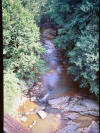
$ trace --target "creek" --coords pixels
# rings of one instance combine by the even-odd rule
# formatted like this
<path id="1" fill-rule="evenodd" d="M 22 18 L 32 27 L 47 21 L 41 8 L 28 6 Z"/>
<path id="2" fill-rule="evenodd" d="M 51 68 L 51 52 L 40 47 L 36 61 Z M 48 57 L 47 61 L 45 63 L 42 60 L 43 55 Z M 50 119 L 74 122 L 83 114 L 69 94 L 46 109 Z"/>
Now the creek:
<path id="1" fill-rule="evenodd" d="M 43 57 L 43 58 L 46 62 L 46 66 L 47 70 L 40 78 L 40 79 L 42 86 L 39 88 L 40 94 L 36 96 L 36 102 L 32 101 L 30 101 L 30 98 L 26 98 L 26 99 L 23 104 L 19 107 L 18 111 L 18 115 L 16 117 L 17 120 L 21 123 L 28 128 L 29 128 L 36 133 L 56 133 L 59 129 L 64 127 L 66 124 L 66 118 L 65 120 L 63 119 L 62 118 L 64 114 L 65 113 L 61 112 L 59 108 L 51 107 L 52 106 L 48 104 L 49 99 L 50 100 L 68 96 L 71 98 L 77 97 L 77 95 L 80 96 L 80 89 L 76 83 L 72 81 L 72 78 L 70 74 L 68 74 L 64 67 L 63 63 L 63 59 L 61 54 L 59 50 L 54 46 L 53 40 L 55 37 L 56 31 L 51 28 L 47 28 L 49 29 L 42 29 L 41 32 L 41 42 L 44 47 L 45 47 L 46 51 L 46 52 Z M 38 110 L 43 110 L 47 112 L 47 117 L 43 120 L 38 116 L 36 112 Z M 85 119 L 89 119 L 89 121 L 87 125 L 86 126 L 90 124 L 92 122 L 89 122 L 95 119 L 95 117 L 83 117 L 83 115 L 81 120 L 81 115 L 80 118 L 79 122 Z M 21 118 L 24 117 L 28 119 L 25 121 L 21 121 Z M 85 93 L 86 95 L 85 89 L 83 90 L 81 94 L 83 96 Z M 33 88 L 33 92 L 34 94 L 34 90 Z M 32 89 L 31 87 L 30 92 Z M 64 107 L 65 109 L 65 104 Z"/>
<path id="2" fill-rule="evenodd" d="M 63 64 L 63 59 L 60 52 L 57 48 L 55 48 L 53 41 L 54 37 L 55 36 L 51 34 L 56 32 L 52 29 L 46 29 L 42 31 L 42 36 L 41 34 L 42 39 L 42 43 L 45 48 L 46 48 L 46 52 L 44 56 L 44 60 L 46 61 L 46 65 L 47 71 L 46 73 L 42 75 L 41 79 L 43 84 L 42 91 L 43 92 L 46 94 L 41 100 L 43 101 L 43 100 L 56 98 L 67 95 L 71 95 L 75 94 L 75 92 L 79 91 L 79 89 L 77 85 L 72 81 L 71 77 L 64 68 L 62 62 Z"/>

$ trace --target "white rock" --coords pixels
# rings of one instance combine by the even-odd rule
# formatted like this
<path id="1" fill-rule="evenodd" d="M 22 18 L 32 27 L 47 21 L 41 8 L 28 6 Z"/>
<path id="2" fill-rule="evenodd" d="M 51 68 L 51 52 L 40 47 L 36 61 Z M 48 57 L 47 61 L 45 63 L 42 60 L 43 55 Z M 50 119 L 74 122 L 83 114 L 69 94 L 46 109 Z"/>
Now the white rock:
<path id="1" fill-rule="evenodd" d="M 21 119 L 21 121 L 26 122 L 27 121 L 27 117 L 23 116 Z"/>
<path id="2" fill-rule="evenodd" d="M 31 91 L 30 93 L 29 93 L 31 97 L 33 94 Z"/>
<path id="3" fill-rule="evenodd" d="M 34 120 L 33 123 L 34 126 L 36 124 L 36 120 Z"/>
<path id="4" fill-rule="evenodd" d="M 34 125 L 29 125 L 30 130 L 33 126 Z"/>
<path id="5" fill-rule="evenodd" d="M 47 113 L 43 111 L 38 111 L 37 114 L 43 119 L 45 119 L 47 117 Z"/>
<path id="6" fill-rule="evenodd" d="M 32 102 L 36 100 L 36 97 L 31 97 L 30 101 Z"/>
<path id="7" fill-rule="evenodd" d="M 31 112 L 35 110 L 33 109 L 32 107 L 29 111 Z"/>

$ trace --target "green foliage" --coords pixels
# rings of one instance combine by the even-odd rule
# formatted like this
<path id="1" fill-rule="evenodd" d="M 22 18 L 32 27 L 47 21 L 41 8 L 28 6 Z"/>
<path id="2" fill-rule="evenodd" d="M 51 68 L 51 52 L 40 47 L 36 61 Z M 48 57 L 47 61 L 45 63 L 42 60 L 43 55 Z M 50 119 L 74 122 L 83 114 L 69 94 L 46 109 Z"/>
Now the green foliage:
<path id="1" fill-rule="evenodd" d="M 45 51 L 45 49 L 40 45 L 39 40 L 39 29 L 34 22 L 33 18 L 34 18 L 30 12 L 22 7 L 20 3 L 15 1 L 13 2 L 7 1 L 3 3 L 3 35 L 4 59 L 4 67 L 6 70 L 9 66 L 10 68 L 10 69 L 17 73 L 18 77 L 24 78 L 23 77 L 27 78 L 28 76 L 32 74 L 34 76 L 35 73 L 37 73 L 37 70 L 36 72 L 37 68 L 39 73 L 40 71 L 41 73 L 44 62 L 40 59 L 40 55 L 44 53 Z M 39 62 L 41 67 L 37 67 L 39 66 L 38 64 Z M 5 5 L 7 5 L 7 6 L 5 9 Z M 32 73 L 33 69 L 34 70 L 33 74 Z"/>
<path id="2" fill-rule="evenodd" d="M 88 25 L 86 29 L 83 32 L 79 40 L 75 45 L 74 49 L 71 52 L 70 51 L 68 56 L 70 57 L 69 60 L 70 65 L 71 65 L 68 70 L 73 74 L 75 78 L 73 79 L 76 81 L 80 81 L 81 83 L 81 87 L 88 87 L 88 86 L 90 87 L 90 91 L 96 94 L 97 96 L 99 93 L 98 77 L 99 67 L 99 47 L 98 40 L 99 38 L 97 32 L 96 32 L 94 37 L 93 34 L 89 34 L 89 32 L 93 32 L 90 29 L 91 26 L 92 26 L 92 29 L 94 32 L 93 25 L 92 25 Z M 81 78 L 81 82 L 80 80 Z"/>
<path id="3" fill-rule="evenodd" d="M 90 88 L 90 92 L 95 93 L 96 97 L 99 93 L 98 77 L 99 69 L 99 43 L 98 35 L 99 27 L 99 16 L 98 18 L 99 10 L 99 0 L 79 0 L 75 1 L 71 0 L 61 0 L 63 1 L 57 0 L 53 0 L 52 4 L 50 5 L 52 10 L 50 12 L 51 18 L 56 22 L 58 29 L 58 34 L 54 42 L 57 47 L 64 50 L 65 52 L 66 60 L 70 59 L 69 60 L 69 66 L 68 71 L 73 74 L 74 80 L 75 81 L 79 81 L 81 87 L 86 87 Z M 46 2 L 49 3 L 49 0 Z M 48 15 L 48 10 L 47 13 Z"/>
<path id="4" fill-rule="evenodd" d="M 47 0 L 21 0 L 22 5 L 26 8 L 32 13 L 30 14 L 33 14 L 35 22 L 38 23 L 40 22 L 41 16 L 41 9 L 43 13 L 44 11 L 45 13 L 45 11 L 48 7 L 49 6 L 44 6 Z M 45 8 L 46 8 L 46 9 L 45 10 Z"/>
<path id="5" fill-rule="evenodd" d="M 99 32 L 98 34 L 99 29 L 98 25 L 99 23 L 99 19 L 97 13 L 97 11 L 95 7 L 96 3 L 90 3 L 87 1 L 83 2 L 82 6 L 80 6 L 80 11 L 85 14 L 84 15 L 81 19 L 79 27 L 81 29 L 79 29 L 81 33 L 79 37 L 77 38 L 79 38 L 75 43 L 75 44 L 74 48 L 70 51 L 68 56 L 70 57 L 69 62 L 71 66 L 70 65 L 69 70 L 74 76 L 74 80 L 79 81 L 80 81 L 80 86 L 83 87 L 88 87 L 90 88 L 90 92 L 94 93 L 97 97 L 99 93 L 99 78 L 98 80 L 99 66 Z"/>
<path id="6" fill-rule="evenodd" d="M 8 112 L 10 112 L 10 110 L 12 107 L 15 101 L 13 99 L 18 92 L 18 94 L 22 91 L 17 91 L 17 88 L 21 89 L 21 82 L 23 82 L 23 78 L 27 79 L 31 79 L 34 81 L 33 82 L 38 80 L 38 75 L 42 74 L 45 70 L 45 63 L 41 58 L 42 54 L 46 53 L 45 52 L 45 50 L 40 43 L 39 40 L 40 33 L 39 32 L 39 28 L 36 26 L 34 18 L 36 14 L 33 15 L 30 11 L 22 6 L 20 1 L 18 0 L 13 0 L 15 1 L 9 0 L 3 0 L 2 4 L 3 18 L 3 51 L 4 59 L 3 57 L 4 72 L 5 70 L 4 77 L 4 95 L 6 112 L 8 107 L 9 107 Z M 10 103 L 8 100 L 9 95 L 11 98 L 12 96 Z M 6 77 L 8 76 L 9 78 Z M 10 105 L 11 102 L 11 107 Z M 11 71 L 11 75 L 10 73 Z"/>
<path id="7" fill-rule="evenodd" d="M 4 112 L 7 112 L 11 115 L 13 115 L 15 112 L 17 108 L 20 101 L 21 96 L 21 92 L 24 88 L 24 83 L 17 78 L 16 79 L 16 74 L 15 74 L 10 70 L 6 71 L 4 71 L 4 84 L 3 82 L 4 86 Z"/>

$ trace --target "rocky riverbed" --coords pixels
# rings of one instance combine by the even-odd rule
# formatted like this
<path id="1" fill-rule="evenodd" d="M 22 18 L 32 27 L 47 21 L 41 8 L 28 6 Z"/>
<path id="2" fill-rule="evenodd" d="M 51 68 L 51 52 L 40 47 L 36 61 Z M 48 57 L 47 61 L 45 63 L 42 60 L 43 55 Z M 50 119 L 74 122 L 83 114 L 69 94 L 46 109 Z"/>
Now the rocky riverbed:
<path id="1" fill-rule="evenodd" d="M 98 102 L 94 99 L 92 95 L 88 94 L 87 91 L 83 90 L 83 91 L 72 81 L 71 76 L 66 73 L 62 64 L 63 60 L 59 51 L 54 47 L 53 40 L 54 39 L 56 35 L 56 31 L 51 28 L 47 28 L 49 29 L 45 29 L 41 30 L 42 34 L 41 35 L 41 41 L 43 45 L 46 49 L 46 52 L 43 58 L 46 62 L 47 72 L 40 77 L 40 81 L 35 85 L 33 87 L 33 82 L 28 80 L 27 84 L 27 88 L 29 88 L 23 92 L 25 96 L 22 101 L 24 101 L 23 102 L 18 110 L 19 114 L 16 118 L 24 125 L 35 132 L 36 133 L 99 133 L 99 106 Z"/>
<path id="2" fill-rule="evenodd" d="M 51 125 L 48 125 L 48 129 L 46 130 L 41 130 L 45 132 L 42 133 L 53 133 L 53 132 L 54 131 L 56 133 L 99 133 L 99 125 L 98 127 L 99 121 L 99 107 L 98 102 L 92 99 L 79 95 L 80 94 L 73 96 L 75 97 L 69 96 L 63 96 L 61 97 L 48 100 L 48 104 L 42 104 L 38 105 L 38 102 L 36 94 L 35 94 L 32 92 L 31 91 L 32 89 L 30 91 L 30 97 L 28 93 L 28 96 L 29 98 L 23 98 L 23 102 L 21 106 L 19 116 L 16 117 L 20 118 L 18 120 L 27 127 L 34 130 L 39 133 L 39 132 L 42 128 L 45 128 L 45 126 L 42 125 L 46 123 L 51 122 Z M 46 115 L 44 119 L 42 121 L 42 118 L 37 116 L 38 111 L 42 111 L 47 114 Z M 58 118 L 58 123 L 54 126 L 50 126 L 52 125 L 55 118 Z M 37 124 L 39 128 L 40 127 L 41 127 L 40 130 L 38 131 L 36 130 Z M 39 86 L 36 86 L 36 90 L 39 89 Z M 54 128 L 56 125 L 56 129 L 54 130 Z M 33 120 L 30 120 L 30 116 L 31 118 Z M 52 132 L 48 132 L 47 131 L 51 131 L 53 131 Z M 50 127 L 52 130 L 49 130 Z M 39 124 L 42 124 L 41 126 Z M 32 93 L 33 93 L 33 97 L 32 94 Z M 27 125 L 28 122 L 28 127 Z M 28 101 L 26 100 L 28 99 Z M 34 88 L 35 90 L 35 87 Z"/>

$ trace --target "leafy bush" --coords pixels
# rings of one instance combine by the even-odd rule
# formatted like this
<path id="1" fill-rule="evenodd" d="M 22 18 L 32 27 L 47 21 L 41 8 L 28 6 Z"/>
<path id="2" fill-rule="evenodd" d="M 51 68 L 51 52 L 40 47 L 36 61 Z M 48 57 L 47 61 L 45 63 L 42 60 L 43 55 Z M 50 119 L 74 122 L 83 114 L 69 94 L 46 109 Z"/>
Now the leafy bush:
<path id="1" fill-rule="evenodd" d="M 82 12 L 83 15 L 84 13 L 83 17 L 82 17 L 77 20 L 80 20 L 79 23 L 80 36 L 78 37 L 79 39 L 75 42 L 75 46 L 74 47 L 68 55 L 70 59 L 69 60 L 70 65 L 71 65 L 68 70 L 74 75 L 74 80 L 76 81 L 80 81 L 80 87 L 88 87 L 90 88 L 90 92 L 94 93 L 97 97 L 99 93 L 99 76 L 98 78 L 99 68 L 99 33 L 98 34 L 99 28 L 98 26 L 99 22 L 99 18 L 97 12 L 98 14 L 98 7 L 97 3 L 98 1 L 95 2 L 83 1 L 82 5 L 80 6 L 80 10 L 78 11 Z M 97 8 L 96 6 L 97 4 Z"/>
<path id="2" fill-rule="evenodd" d="M 71 66 L 68 68 L 69 72 L 71 72 L 74 76 L 74 81 L 80 81 L 81 85 L 79 86 L 84 87 L 89 87 L 91 92 L 96 94 L 97 96 L 99 93 L 99 84 L 98 80 L 99 81 L 98 77 L 99 67 L 99 44 L 98 40 L 99 38 L 97 32 L 95 33 L 94 32 L 95 29 L 93 29 L 97 27 L 94 27 L 98 25 L 92 24 L 91 26 L 91 24 L 86 27 L 86 28 L 83 32 L 79 40 L 75 45 L 75 48 L 70 52 L 69 53 L 69 62 Z M 93 36 L 93 33 L 96 35 Z M 91 32 L 92 34 L 89 33 Z M 81 78 L 81 82 L 80 80 Z"/>
<path id="3" fill-rule="evenodd" d="M 16 74 L 14 73 L 10 70 L 6 71 L 4 71 L 4 84 L 3 82 L 4 86 L 4 112 L 8 112 L 11 116 L 12 115 L 15 113 L 19 103 L 20 103 L 21 96 L 21 92 L 24 88 L 25 90 L 24 82 L 20 81 L 17 77 L 16 79 Z"/>
<path id="4" fill-rule="evenodd" d="M 49 8 L 49 4 L 45 5 L 47 1 L 48 0 L 29 0 L 31 1 L 27 0 L 22 0 L 21 2 L 23 6 L 27 9 L 33 14 L 34 14 L 34 19 L 36 23 L 36 24 L 40 22 L 41 19 L 41 15 L 46 12 Z M 50 0 L 49 3 L 51 3 Z M 42 9 L 42 13 L 41 11 Z"/>
<path id="5" fill-rule="evenodd" d="M 99 0 L 75 0 L 77 1 L 69 0 L 61 0 L 63 1 L 57 0 L 53 0 L 52 4 L 50 5 L 52 10 L 49 11 L 50 17 L 56 22 L 58 29 L 58 34 L 55 40 L 54 39 L 55 47 L 56 45 L 59 49 L 63 49 L 65 52 L 66 60 L 69 60 L 69 66 L 68 71 L 73 74 L 74 78 L 74 81 L 79 81 L 81 87 L 85 87 L 90 88 L 90 92 L 94 93 L 97 96 L 99 93 L 98 75 L 99 71 L 99 45 L 98 33 L 99 29 L 99 16 L 98 18 L 99 12 Z M 49 1 L 46 2 L 49 3 Z"/>
<path id="6" fill-rule="evenodd" d="M 5 69 L 9 67 L 15 72 L 17 73 L 18 77 L 22 78 L 24 77 L 29 78 L 29 74 L 31 78 L 33 77 L 37 78 L 35 77 L 35 73 L 37 73 L 37 68 L 39 73 L 40 71 L 41 73 L 43 66 L 44 62 L 40 60 L 40 55 L 44 53 L 45 52 L 44 48 L 40 45 L 39 40 L 39 30 L 37 26 L 34 23 L 33 17 L 28 10 L 24 9 L 19 2 L 13 1 L 15 2 L 12 2 L 4 3 L 3 10 L 3 37 L 4 55 L 4 65 Z M 10 5 L 5 8 L 4 6 L 9 4 Z M 41 67 L 38 67 L 38 64 L 39 62 Z"/>
<path id="7" fill-rule="evenodd" d="M 15 100 L 17 98 L 17 94 L 20 95 L 21 91 L 16 91 L 21 89 L 21 82 L 22 84 L 24 78 L 27 79 L 33 79 L 33 83 L 38 80 L 38 78 L 37 74 L 39 75 L 43 73 L 45 70 L 45 63 L 41 58 L 42 54 L 46 53 L 45 52 L 45 50 L 42 46 L 39 41 L 40 34 L 39 32 L 39 28 L 36 26 L 34 18 L 35 14 L 34 15 L 27 9 L 22 6 L 20 1 L 18 0 L 13 0 L 15 1 L 9 0 L 4 0 L 2 1 L 3 21 L 3 52 L 4 58 L 3 56 L 4 74 L 4 102 L 6 111 L 10 112 L 12 107 L 15 103 Z M 11 101 L 8 101 L 9 97 L 11 97 Z M 16 98 L 15 97 L 16 94 Z"/>

